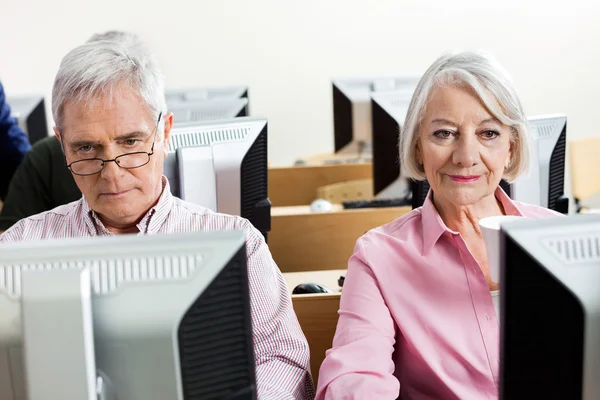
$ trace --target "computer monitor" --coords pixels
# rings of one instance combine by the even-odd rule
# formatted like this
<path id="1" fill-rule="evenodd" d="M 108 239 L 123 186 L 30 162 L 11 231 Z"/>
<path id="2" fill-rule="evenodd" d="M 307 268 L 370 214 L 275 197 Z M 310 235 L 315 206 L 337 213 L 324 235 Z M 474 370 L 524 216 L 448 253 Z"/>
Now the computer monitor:
<path id="1" fill-rule="evenodd" d="M 534 116 L 528 119 L 532 141 L 531 169 L 530 174 L 519 177 L 515 182 L 510 185 L 509 194 L 514 200 L 537 205 L 565 213 L 568 211 L 568 200 L 564 194 L 564 188 L 566 153 L 567 119 L 565 115 Z"/>
<path id="2" fill-rule="evenodd" d="M 399 160 L 399 142 L 401 126 L 404 122 L 412 96 L 412 90 L 401 90 L 391 92 L 373 93 L 371 98 L 372 120 L 372 147 L 373 193 L 375 198 L 405 198 L 410 196 L 410 189 L 409 180 L 401 175 L 401 170 Z"/>
<path id="3" fill-rule="evenodd" d="M 334 79 L 332 83 L 333 89 L 334 149 L 336 153 L 371 154 L 371 94 L 381 92 L 401 90 L 414 90 L 420 78 L 416 76 L 407 76 L 403 77 L 365 77 Z"/>
<path id="4" fill-rule="evenodd" d="M 568 199 L 564 193 L 565 166 L 566 154 L 567 117 L 563 115 L 548 115 L 528 118 L 528 122 L 530 127 L 529 132 L 532 144 L 531 149 L 531 160 L 529 173 L 522 176 L 509 185 L 505 181 L 501 181 L 501 186 L 513 200 L 545 207 L 565 214 L 568 213 Z M 418 207 L 422 205 L 426 197 L 429 186 L 426 181 L 413 183 L 413 208 Z"/>
<path id="5" fill-rule="evenodd" d="M 11 116 L 15 118 L 23 131 L 27 133 L 30 143 L 33 144 L 39 140 L 48 136 L 48 125 L 46 116 L 45 103 L 44 97 L 40 95 L 36 96 L 8 96 L 6 100 L 7 104 L 11 107 Z"/>
<path id="6" fill-rule="evenodd" d="M 241 216 L 247 219 L 260 231 L 265 235 L 270 229 L 270 214 L 271 204 L 268 198 L 267 135 L 267 120 L 263 118 L 243 117 L 234 119 L 176 124 L 171 132 L 168 157 L 165 161 L 165 175 L 170 180 L 173 194 L 187 201 L 198 204 L 218 212 Z"/>
<path id="7" fill-rule="evenodd" d="M 210 100 L 223 99 L 244 98 L 249 99 L 248 93 L 249 91 L 248 86 L 239 85 L 239 86 L 208 87 L 202 88 L 196 87 L 192 88 L 166 89 L 165 94 L 166 100 L 168 107 L 173 103 L 206 101 Z"/>
<path id="8" fill-rule="evenodd" d="M 245 243 L 242 231 L 140 236 L 132 235 L 22 242 L 0 246 L 0 400 L 26 400 L 137 399 L 152 400 L 206 398 L 255 399 L 255 372 Z"/>
<path id="9" fill-rule="evenodd" d="M 576 215 L 544 220 L 529 220 L 503 224 L 501 235 L 501 286 L 500 329 L 501 335 L 500 398 L 513 400 L 528 399 L 576 399 L 591 400 L 600 398 L 600 273 L 600 216 Z"/>
<path id="10" fill-rule="evenodd" d="M 224 119 L 248 116 L 247 108 L 248 108 L 248 98 L 233 98 L 231 99 L 218 99 L 201 102 L 174 102 L 169 105 L 169 111 L 173 112 L 174 116 L 174 120 L 177 125 L 180 122 L 191 122 L 220 119 Z"/>

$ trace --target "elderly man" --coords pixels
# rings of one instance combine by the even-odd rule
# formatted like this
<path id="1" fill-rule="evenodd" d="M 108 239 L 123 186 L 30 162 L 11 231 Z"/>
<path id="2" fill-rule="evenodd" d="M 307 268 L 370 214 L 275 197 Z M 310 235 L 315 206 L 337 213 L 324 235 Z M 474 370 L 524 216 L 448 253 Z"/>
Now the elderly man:
<path id="1" fill-rule="evenodd" d="M 262 399 L 298 399 L 313 398 L 314 392 L 309 371 L 309 349 L 293 310 L 285 282 L 260 233 L 246 220 L 239 217 L 215 213 L 172 196 L 167 179 L 162 174 L 164 160 L 167 155 L 169 137 L 173 124 L 173 114 L 166 110 L 163 78 L 153 55 L 138 40 L 100 40 L 86 43 L 74 49 L 64 57 L 54 82 L 52 104 L 56 137 L 61 142 L 66 162 L 83 196 L 80 200 L 21 220 L 0 236 L 0 242 L 52 238 L 129 234 L 168 234 L 178 232 L 242 229 L 246 234 L 258 397 Z"/>

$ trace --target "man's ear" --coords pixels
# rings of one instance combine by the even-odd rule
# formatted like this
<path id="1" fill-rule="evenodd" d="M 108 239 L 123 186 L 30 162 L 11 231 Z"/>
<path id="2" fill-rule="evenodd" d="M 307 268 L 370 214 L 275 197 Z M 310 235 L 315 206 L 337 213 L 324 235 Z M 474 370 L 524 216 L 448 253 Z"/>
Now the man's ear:
<path id="1" fill-rule="evenodd" d="M 56 138 L 59 142 L 61 146 L 62 151 L 65 153 L 65 149 L 63 147 L 62 137 L 57 127 L 53 127 L 53 128 L 55 135 Z"/>
<path id="2" fill-rule="evenodd" d="M 170 139 L 170 135 L 172 128 L 174 120 L 174 114 L 171 112 L 167 112 L 163 118 L 164 122 L 163 142 L 164 150 L 164 157 L 166 158 L 168 154 Z"/>

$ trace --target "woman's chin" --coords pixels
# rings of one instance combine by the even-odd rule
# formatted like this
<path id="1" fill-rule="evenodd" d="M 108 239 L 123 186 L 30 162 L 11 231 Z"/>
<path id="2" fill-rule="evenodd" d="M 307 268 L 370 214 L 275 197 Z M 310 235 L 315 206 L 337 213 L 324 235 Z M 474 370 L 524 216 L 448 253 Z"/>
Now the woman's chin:
<path id="1" fill-rule="evenodd" d="M 455 188 L 451 190 L 446 191 L 443 196 L 447 199 L 453 204 L 457 206 L 468 206 L 475 205 L 490 195 L 487 191 L 483 191 L 479 188 L 468 188 L 464 187 L 462 188 Z"/>

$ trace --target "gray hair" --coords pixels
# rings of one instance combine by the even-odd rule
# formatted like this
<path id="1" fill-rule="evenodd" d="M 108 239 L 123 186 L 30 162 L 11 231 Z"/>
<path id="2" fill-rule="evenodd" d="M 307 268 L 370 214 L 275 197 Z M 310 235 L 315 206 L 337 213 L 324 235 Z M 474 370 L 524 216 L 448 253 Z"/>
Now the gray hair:
<path id="1" fill-rule="evenodd" d="M 86 43 L 102 40 L 119 41 L 125 41 L 129 40 L 136 41 L 141 41 L 138 36 L 130 32 L 115 30 L 111 30 L 100 33 L 93 34 L 87 41 Z"/>
<path id="2" fill-rule="evenodd" d="M 159 113 L 166 111 L 165 88 L 164 78 L 153 54 L 136 35 L 123 32 L 113 31 L 109 37 L 107 33 L 94 35 L 85 43 L 72 50 L 63 58 L 54 82 L 52 94 L 52 112 L 57 128 L 61 129 L 64 105 L 68 102 L 84 104 L 87 108 L 93 106 L 99 99 L 107 97 L 111 100 L 114 91 L 124 87 L 133 91 L 147 106 L 149 112 L 157 117 Z"/>
<path id="3" fill-rule="evenodd" d="M 429 68 L 422 77 L 413 94 L 402 130 L 399 143 L 402 174 L 407 177 L 417 180 L 425 180 L 426 176 L 423 167 L 418 162 L 416 152 L 422 120 L 425 114 L 428 100 L 434 88 L 446 86 L 457 86 L 471 89 L 493 116 L 512 129 L 511 141 L 512 147 L 511 159 L 505 172 L 503 178 L 510 182 L 520 175 L 528 170 L 530 159 L 530 142 L 527 119 L 509 74 L 504 69 L 492 56 L 481 52 L 462 52 L 441 55 Z"/>

